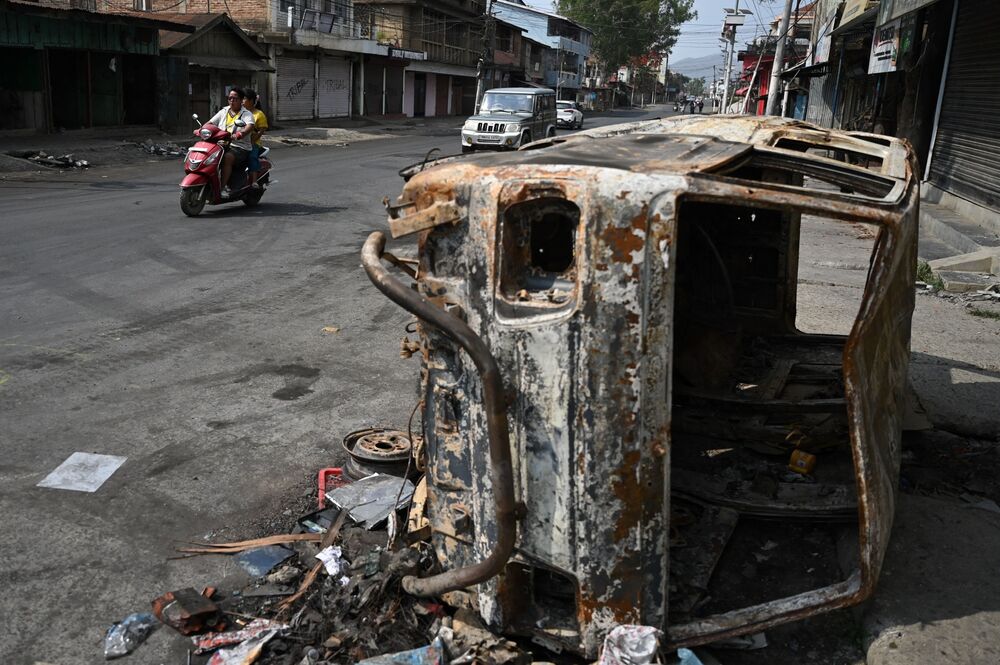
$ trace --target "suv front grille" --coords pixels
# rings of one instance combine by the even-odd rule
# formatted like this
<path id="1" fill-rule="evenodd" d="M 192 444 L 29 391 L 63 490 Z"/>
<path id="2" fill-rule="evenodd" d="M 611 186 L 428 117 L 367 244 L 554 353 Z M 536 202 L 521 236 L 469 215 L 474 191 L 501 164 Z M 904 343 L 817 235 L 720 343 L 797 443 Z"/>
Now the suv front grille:
<path id="1" fill-rule="evenodd" d="M 503 133 L 506 128 L 506 123 L 499 123 L 479 122 L 477 131 L 484 133 Z"/>

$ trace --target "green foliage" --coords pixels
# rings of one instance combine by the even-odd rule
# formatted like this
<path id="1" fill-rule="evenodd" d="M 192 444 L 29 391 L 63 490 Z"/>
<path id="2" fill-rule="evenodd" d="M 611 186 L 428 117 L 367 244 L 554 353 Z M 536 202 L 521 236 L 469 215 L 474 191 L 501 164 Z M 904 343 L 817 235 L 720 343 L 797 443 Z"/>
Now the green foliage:
<path id="1" fill-rule="evenodd" d="M 648 59 L 650 55 L 668 52 L 676 42 L 681 24 L 696 17 L 696 12 L 692 8 L 694 0 L 558 0 L 558 11 L 594 32 L 592 47 L 595 53 L 612 68 L 627 64 L 636 59 Z"/>
<path id="2" fill-rule="evenodd" d="M 703 96 L 705 89 L 705 83 L 704 78 L 699 78 L 697 79 L 690 80 L 686 87 L 687 92 L 689 96 Z"/>
<path id="3" fill-rule="evenodd" d="M 916 279 L 929 285 L 938 290 L 943 289 L 943 282 L 940 277 L 935 274 L 927 262 L 923 261 L 919 261 L 917 266 Z"/>
<path id="4" fill-rule="evenodd" d="M 973 307 L 968 310 L 971 315 L 981 318 L 984 318 L 996 320 L 1000 320 L 1000 312 Z"/>

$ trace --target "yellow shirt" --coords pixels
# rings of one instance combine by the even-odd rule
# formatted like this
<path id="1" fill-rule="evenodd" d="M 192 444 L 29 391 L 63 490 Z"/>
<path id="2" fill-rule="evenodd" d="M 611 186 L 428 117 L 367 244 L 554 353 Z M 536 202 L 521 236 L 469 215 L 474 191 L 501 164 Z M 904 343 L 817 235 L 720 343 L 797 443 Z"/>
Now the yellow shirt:
<path id="1" fill-rule="evenodd" d="M 257 109 L 252 112 L 254 121 L 253 136 L 253 143 L 258 146 L 262 146 L 261 136 L 262 136 L 264 130 L 268 129 L 268 124 L 266 116 L 261 110 Z"/>

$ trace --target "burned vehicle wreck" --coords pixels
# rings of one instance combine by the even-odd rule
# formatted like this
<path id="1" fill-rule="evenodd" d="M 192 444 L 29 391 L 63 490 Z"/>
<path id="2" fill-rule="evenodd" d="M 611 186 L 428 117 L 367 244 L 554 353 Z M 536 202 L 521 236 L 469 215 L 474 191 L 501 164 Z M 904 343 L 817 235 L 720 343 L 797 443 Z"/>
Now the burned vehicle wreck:
<path id="1" fill-rule="evenodd" d="M 426 470 L 425 517 L 443 573 L 403 581 L 407 592 L 469 605 L 492 627 L 594 658 L 607 632 L 618 623 L 656 626 L 672 648 L 707 643 L 861 602 L 874 591 L 890 534 L 898 476 L 916 262 L 918 192 L 911 150 L 898 139 L 826 130 L 788 119 L 712 116 L 631 123 L 538 142 L 510 154 L 455 157 L 413 168 L 400 198 L 387 208 L 393 237 L 420 234 L 416 265 L 387 253 L 384 234 L 372 233 L 363 250 L 363 265 L 377 289 L 418 318 L 423 433 L 417 464 Z M 874 227 L 871 257 L 856 318 L 848 335 L 802 333 L 796 326 L 799 237 L 803 218 Z M 750 596 L 727 593 L 725 566 L 739 564 L 759 527 L 781 534 L 767 548 L 792 547 L 804 533 L 823 557 L 841 561 L 816 586 L 797 586 L 793 569 L 777 587 L 762 581 Z"/>

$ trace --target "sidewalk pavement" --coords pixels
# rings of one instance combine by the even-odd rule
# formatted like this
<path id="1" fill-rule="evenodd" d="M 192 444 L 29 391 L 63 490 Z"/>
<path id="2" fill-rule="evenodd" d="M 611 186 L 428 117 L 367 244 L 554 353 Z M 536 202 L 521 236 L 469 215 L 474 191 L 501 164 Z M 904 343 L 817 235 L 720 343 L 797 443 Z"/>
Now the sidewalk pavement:
<path id="1" fill-rule="evenodd" d="M 345 140 L 363 140 L 423 129 L 433 131 L 458 129 L 466 119 L 463 115 L 419 117 L 340 118 L 274 122 L 266 137 L 272 140 L 288 139 L 323 140 L 341 138 Z M 182 143 L 194 139 L 191 133 L 195 128 L 192 120 L 192 129 L 173 133 L 165 133 L 152 126 L 136 126 L 74 130 L 48 134 L 19 132 L 0 136 L 0 154 L 21 150 L 42 150 L 50 154 L 90 150 L 116 146 L 126 143 L 140 143 L 147 140 L 157 143 Z M 586 113 L 587 118 L 620 117 L 625 123 L 634 115 L 648 113 L 657 107 L 651 104 L 644 109 L 638 108 Z"/>
<path id="2" fill-rule="evenodd" d="M 176 159 L 178 150 L 182 151 L 195 140 L 191 132 L 195 129 L 193 121 L 191 130 L 168 134 L 150 126 L 139 126 L 75 130 L 49 134 L 15 133 L 0 136 L 0 173 L 36 172 L 53 168 L 18 158 L 23 154 L 42 151 L 51 156 L 73 155 L 75 159 L 88 161 L 91 166 L 103 166 L 109 163 L 126 164 L 161 158 Z M 382 139 L 414 133 L 458 139 L 458 132 L 465 119 L 463 115 L 411 118 L 344 118 L 281 122 L 268 131 L 263 141 L 272 146 L 289 145 L 293 146 L 314 145 L 340 146 L 363 141 Z M 618 109 L 611 111 L 587 113 L 588 118 L 620 118 L 623 123 L 657 108 L 650 106 L 644 109 Z M 168 149 L 173 154 L 159 155 L 140 148 L 143 143 Z"/>

